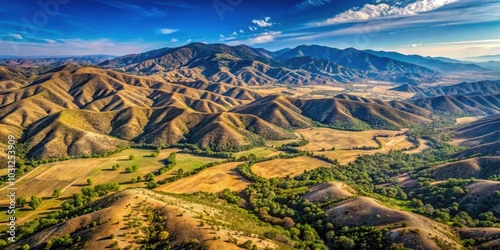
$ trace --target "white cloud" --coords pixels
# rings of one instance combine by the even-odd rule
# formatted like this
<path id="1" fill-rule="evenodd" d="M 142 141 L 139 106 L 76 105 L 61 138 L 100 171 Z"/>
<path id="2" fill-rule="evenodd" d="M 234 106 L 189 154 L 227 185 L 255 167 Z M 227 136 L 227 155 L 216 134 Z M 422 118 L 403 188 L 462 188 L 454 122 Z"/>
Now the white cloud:
<path id="1" fill-rule="evenodd" d="M 239 30 L 240 33 L 244 33 L 244 30 L 242 29 Z"/>
<path id="2" fill-rule="evenodd" d="M 222 39 L 226 37 L 222 34 L 219 35 L 221 39 Z"/>
<path id="3" fill-rule="evenodd" d="M 251 31 L 255 31 L 258 29 L 254 26 L 249 26 L 249 30 Z"/>
<path id="4" fill-rule="evenodd" d="M 23 39 L 22 35 L 18 34 L 9 34 L 8 36 L 12 37 L 19 40 Z"/>
<path id="5" fill-rule="evenodd" d="M 422 46 L 422 44 L 411 44 L 407 45 L 407 47 L 415 47 Z"/>
<path id="6" fill-rule="evenodd" d="M 274 24 L 269 20 L 272 18 L 268 17 L 263 18 L 265 19 L 256 19 L 252 20 L 252 24 L 253 23 L 258 26 L 261 27 L 270 27 Z"/>
<path id="7" fill-rule="evenodd" d="M 321 22 L 312 23 L 312 25 L 317 26 L 329 25 L 333 24 L 365 21 L 379 18 L 388 17 L 413 16 L 422 13 L 431 11 L 451 3 L 457 2 L 459 0 L 418 0 L 414 2 L 403 6 L 390 5 L 383 3 L 374 5 L 372 4 L 366 4 L 360 8 L 353 8 Z"/>
<path id="8" fill-rule="evenodd" d="M 237 36 L 238 35 L 237 32 L 234 32 L 230 35 L 233 36 Z"/>
<path id="9" fill-rule="evenodd" d="M 249 44 L 260 44 L 270 42 L 274 40 L 276 36 L 280 35 L 282 33 L 280 32 L 265 32 L 261 34 L 254 38 L 251 38 L 247 41 L 249 41 Z"/>
<path id="10" fill-rule="evenodd" d="M 232 45 L 236 45 L 243 44 L 250 45 L 261 44 L 270 42 L 274 41 L 277 36 L 281 35 L 281 32 L 275 32 L 271 31 L 269 32 L 265 32 L 258 35 L 245 40 L 232 41 L 227 44 Z"/>
<path id="11" fill-rule="evenodd" d="M 179 40 L 175 38 L 172 38 L 171 41 L 173 43 L 180 41 Z"/>
<path id="12" fill-rule="evenodd" d="M 186 40 L 187 43 L 191 43 L 192 41 L 192 39 L 190 39 Z"/>
<path id="13" fill-rule="evenodd" d="M 168 35 L 174 33 L 178 31 L 177 29 L 166 28 L 162 28 L 158 30 L 157 29 L 157 33 L 163 34 L 164 35 Z"/>

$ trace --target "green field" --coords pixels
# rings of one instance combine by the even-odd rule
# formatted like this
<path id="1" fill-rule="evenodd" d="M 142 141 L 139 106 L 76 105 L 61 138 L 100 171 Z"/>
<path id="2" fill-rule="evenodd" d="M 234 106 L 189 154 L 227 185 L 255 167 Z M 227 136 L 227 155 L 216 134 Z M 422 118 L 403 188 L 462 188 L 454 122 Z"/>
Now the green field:
<path id="1" fill-rule="evenodd" d="M 236 153 L 233 155 L 237 158 L 239 158 L 243 156 L 247 156 L 247 157 L 252 154 L 253 154 L 260 158 L 268 156 L 274 153 L 278 152 L 278 150 L 272 148 L 266 147 L 258 147 L 249 150 Z"/>

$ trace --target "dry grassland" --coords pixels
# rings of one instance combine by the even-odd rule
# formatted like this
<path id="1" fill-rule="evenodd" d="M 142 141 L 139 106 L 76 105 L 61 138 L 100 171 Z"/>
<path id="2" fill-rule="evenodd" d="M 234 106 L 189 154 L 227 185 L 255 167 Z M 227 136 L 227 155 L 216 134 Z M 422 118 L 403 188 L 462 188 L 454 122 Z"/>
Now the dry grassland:
<path id="1" fill-rule="evenodd" d="M 213 193 L 222 191 L 226 188 L 235 191 L 241 191 L 248 186 L 251 182 L 246 179 L 236 172 L 236 167 L 242 162 L 234 162 L 219 165 L 206 169 L 195 175 L 183 178 L 171 183 L 161 186 L 156 190 L 172 193 L 192 193 L 201 191 L 206 192 L 211 192 Z"/>
<path id="2" fill-rule="evenodd" d="M 328 166 L 329 163 L 313 158 L 305 156 L 289 159 L 278 159 L 267 161 L 257 163 L 252 166 L 252 171 L 256 174 L 266 178 L 280 177 L 284 177 L 288 176 L 293 177 L 297 176 L 301 174 L 306 170 L 312 170 L 322 166 Z"/>

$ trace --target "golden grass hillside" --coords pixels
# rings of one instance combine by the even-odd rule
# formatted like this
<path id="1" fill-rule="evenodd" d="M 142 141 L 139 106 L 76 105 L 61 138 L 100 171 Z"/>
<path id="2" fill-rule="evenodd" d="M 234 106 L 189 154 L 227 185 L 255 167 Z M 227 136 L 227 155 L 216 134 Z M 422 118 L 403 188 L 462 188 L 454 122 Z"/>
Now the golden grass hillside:
<path id="1" fill-rule="evenodd" d="M 236 210 L 225 209 L 224 206 L 208 202 L 201 201 L 197 202 L 183 197 L 157 193 L 142 189 L 128 189 L 104 198 L 95 204 L 94 208 L 101 208 L 86 215 L 79 216 L 36 233 L 29 237 L 5 248 L 6 249 L 17 249 L 26 244 L 33 248 L 40 248 L 45 246 L 47 242 L 56 237 L 62 237 L 67 234 L 72 238 L 80 237 L 80 242 L 73 244 L 76 249 L 103 249 L 115 247 L 125 248 L 126 247 L 139 248 L 144 245 L 143 241 L 146 237 L 146 233 L 140 228 L 154 225 L 154 232 L 158 235 L 162 232 L 168 232 L 167 240 L 154 240 L 163 243 L 158 246 L 177 248 L 186 248 L 188 242 L 192 244 L 191 247 L 200 247 L 206 249 L 241 249 L 237 244 L 226 242 L 230 239 L 235 239 L 237 243 L 241 244 L 249 240 L 260 249 L 271 247 L 277 249 L 290 249 L 290 247 L 269 239 L 258 239 L 266 232 L 273 230 L 272 226 L 267 226 L 258 222 L 256 217 L 246 214 L 241 214 Z M 164 219 L 155 222 L 148 219 L 148 215 L 154 214 Z M 209 224 L 214 224 L 213 229 Z"/>
<path id="2" fill-rule="evenodd" d="M 279 140 L 296 138 L 294 134 L 267 122 L 255 116 L 251 115 L 229 113 L 209 114 L 173 107 L 168 107 L 159 109 L 139 108 L 127 108 L 121 111 L 97 112 L 81 110 L 67 110 L 51 115 L 36 122 L 28 128 L 26 134 L 28 150 L 31 157 L 40 158 L 56 158 L 68 156 L 80 156 L 95 153 L 99 154 L 115 151 L 128 145 L 129 140 L 146 143 L 157 144 L 173 144 L 184 141 L 196 144 L 203 148 L 211 148 L 217 150 L 224 150 L 236 148 L 267 140 Z"/>

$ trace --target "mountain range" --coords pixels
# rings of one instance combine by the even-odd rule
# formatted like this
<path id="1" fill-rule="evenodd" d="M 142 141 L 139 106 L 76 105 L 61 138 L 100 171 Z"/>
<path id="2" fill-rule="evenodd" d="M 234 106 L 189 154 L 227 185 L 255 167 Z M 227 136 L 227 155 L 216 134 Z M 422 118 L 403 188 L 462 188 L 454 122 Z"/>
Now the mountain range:
<path id="1" fill-rule="evenodd" d="M 274 84 L 278 83 L 299 85 L 316 84 L 329 84 L 359 82 L 370 80 L 417 84 L 437 81 L 441 75 L 464 70 L 484 72 L 489 70 L 473 64 L 467 64 L 417 56 L 410 56 L 394 53 L 357 50 L 353 48 L 339 49 L 315 45 L 304 45 L 291 49 L 285 49 L 274 52 L 242 45 L 238 46 L 230 46 L 222 44 L 213 44 L 194 43 L 176 48 L 165 48 L 144 53 L 122 56 L 100 63 L 99 67 L 112 68 L 127 72 L 146 75 L 159 74 L 171 79 L 180 78 L 189 81 L 222 82 L 240 86 Z"/>

